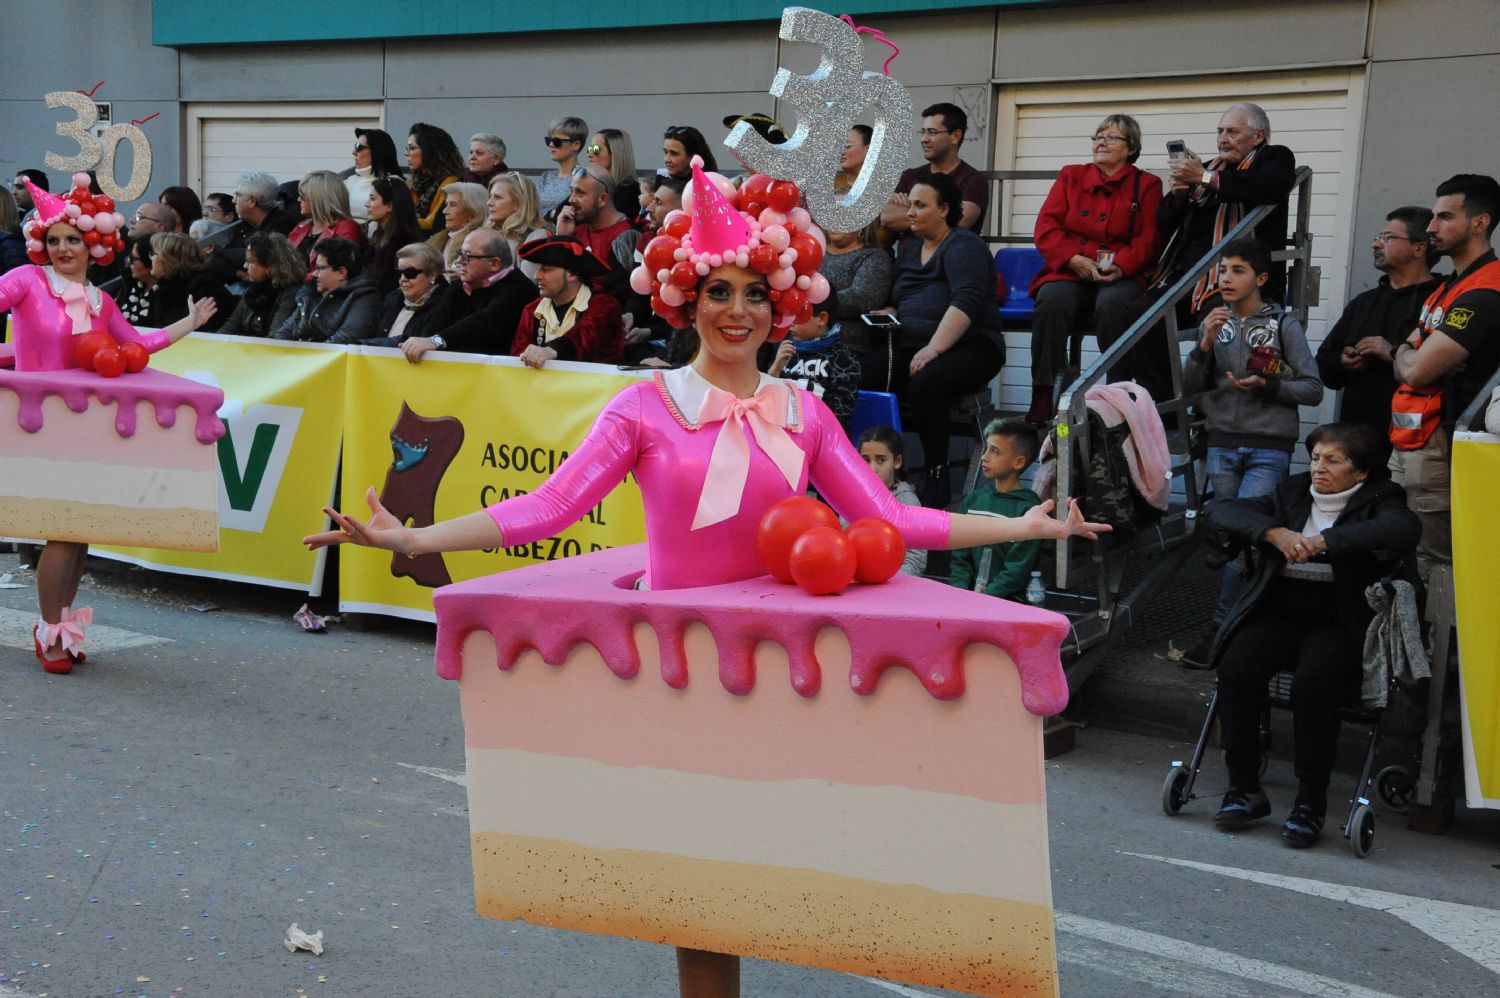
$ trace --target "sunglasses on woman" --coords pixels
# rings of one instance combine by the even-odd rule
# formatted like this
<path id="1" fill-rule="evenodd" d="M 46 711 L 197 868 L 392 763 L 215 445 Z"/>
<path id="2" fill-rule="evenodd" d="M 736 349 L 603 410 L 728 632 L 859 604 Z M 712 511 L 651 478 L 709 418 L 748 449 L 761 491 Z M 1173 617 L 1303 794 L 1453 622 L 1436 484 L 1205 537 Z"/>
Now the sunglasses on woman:
<path id="1" fill-rule="evenodd" d="M 605 148 L 605 147 L 599 144 L 591 144 L 586 149 L 587 154 L 594 156 L 601 155 Z"/>
<path id="2" fill-rule="evenodd" d="M 396 272 L 399 278 L 410 280 L 415 280 L 427 272 L 423 269 L 412 267 L 405 267 L 397 270 Z"/>
<path id="3" fill-rule="evenodd" d="M 555 148 L 559 148 L 568 143 L 578 141 L 566 138 L 548 135 L 544 137 L 544 142 L 548 147 Z"/>

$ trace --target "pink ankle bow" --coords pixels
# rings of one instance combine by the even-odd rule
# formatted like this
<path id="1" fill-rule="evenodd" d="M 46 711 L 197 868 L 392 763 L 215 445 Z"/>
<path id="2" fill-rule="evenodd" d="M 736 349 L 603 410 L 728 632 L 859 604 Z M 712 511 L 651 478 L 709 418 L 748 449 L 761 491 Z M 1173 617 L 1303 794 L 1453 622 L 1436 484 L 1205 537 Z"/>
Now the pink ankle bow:
<path id="1" fill-rule="evenodd" d="M 695 530 L 727 520 L 739 512 L 749 471 L 750 449 L 743 428 L 747 423 L 758 446 L 775 464 L 791 488 L 797 489 L 806 457 L 785 431 L 791 391 L 783 381 L 766 385 L 751 398 L 742 399 L 714 387 L 707 391 L 696 419 L 700 426 L 723 421 L 711 454 L 707 473 L 691 528 Z"/>
<path id="2" fill-rule="evenodd" d="M 48 626 L 48 646 L 60 636 L 63 650 L 71 654 L 79 650 L 85 640 L 84 628 L 93 624 L 93 612 L 91 607 L 84 607 L 74 611 L 66 607 L 61 610 L 61 621 L 57 624 Z"/>

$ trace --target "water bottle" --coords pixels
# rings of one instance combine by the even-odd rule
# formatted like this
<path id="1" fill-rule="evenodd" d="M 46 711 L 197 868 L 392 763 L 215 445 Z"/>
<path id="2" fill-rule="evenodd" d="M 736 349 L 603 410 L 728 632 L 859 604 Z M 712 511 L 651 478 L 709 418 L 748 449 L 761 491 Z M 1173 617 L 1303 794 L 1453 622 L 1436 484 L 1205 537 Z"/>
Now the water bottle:
<path id="1" fill-rule="evenodd" d="M 1041 606 L 1045 603 L 1046 591 L 1042 578 L 1041 570 L 1033 570 L 1025 590 L 1025 599 L 1028 604 Z"/>

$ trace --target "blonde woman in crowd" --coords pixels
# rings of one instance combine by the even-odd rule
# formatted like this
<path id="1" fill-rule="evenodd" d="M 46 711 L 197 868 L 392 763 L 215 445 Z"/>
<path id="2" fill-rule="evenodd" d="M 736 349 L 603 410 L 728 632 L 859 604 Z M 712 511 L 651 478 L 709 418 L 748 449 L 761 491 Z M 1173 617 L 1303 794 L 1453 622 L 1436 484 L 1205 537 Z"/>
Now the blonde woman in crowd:
<path id="1" fill-rule="evenodd" d="M 486 189 L 476 183 L 456 182 L 445 185 L 442 190 L 445 198 L 443 212 L 444 228 L 426 241 L 442 255 L 445 268 L 450 273 L 456 272 L 458 255 L 466 236 L 487 220 Z"/>
<path id="2" fill-rule="evenodd" d="M 585 151 L 589 162 L 609 171 L 616 186 L 612 198 L 615 208 L 634 224 L 641 211 L 639 184 L 631 139 L 624 131 L 612 127 L 598 130 L 590 139 Z"/>
<path id="3" fill-rule="evenodd" d="M 497 175 L 490 184 L 485 227 L 499 230 L 510 244 L 514 258 L 519 259 L 517 252 L 521 244 L 551 234 L 540 214 L 537 189 L 531 179 L 515 171 L 511 171 Z M 519 265 L 522 272 L 534 282 L 538 265 L 521 260 Z"/>
<path id="4" fill-rule="evenodd" d="M 305 261 L 308 281 L 314 278 L 313 265 L 317 244 L 328 238 L 342 238 L 361 246 L 365 237 L 360 226 L 352 218 L 348 198 L 348 190 L 343 181 L 336 173 L 325 169 L 307 173 L 298 184 L 299 208 L 302 218 L 289 234 L 290 241 Z"/>

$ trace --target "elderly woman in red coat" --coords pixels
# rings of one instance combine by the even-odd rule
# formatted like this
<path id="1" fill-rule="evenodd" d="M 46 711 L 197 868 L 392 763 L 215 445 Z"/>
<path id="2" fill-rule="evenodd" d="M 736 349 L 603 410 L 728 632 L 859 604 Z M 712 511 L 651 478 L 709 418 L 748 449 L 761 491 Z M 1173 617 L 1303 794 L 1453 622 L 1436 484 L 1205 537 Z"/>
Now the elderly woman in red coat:
<path id="1" fill-rule="evenodd" d="M 1063 167 L 1044 203 L 1035 225 L 1035 243 L 1045 262 L 1029 289 L 1035 301 L 1032 335 L 1032 405 L 1026 419 L 1041 424 L 1053 416 L 1053 383 L 1065 361 L 1068 337 L 1092 312 L 1100 350 L 1112 344 L 1128 327 L 1129 306 L 1143 291 L 1143 278 L 1156 259 L 1156 210 L 1162 196 L 1160 179 L 1134 166 L 1141 152 L 1141 131 L 1136 121 L 1125 114 L 1107 116 L 1092 135 L 1092 162 Z"/>

